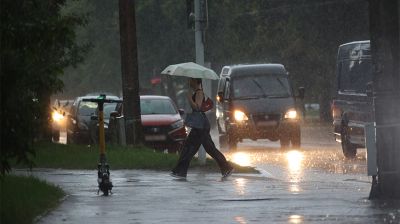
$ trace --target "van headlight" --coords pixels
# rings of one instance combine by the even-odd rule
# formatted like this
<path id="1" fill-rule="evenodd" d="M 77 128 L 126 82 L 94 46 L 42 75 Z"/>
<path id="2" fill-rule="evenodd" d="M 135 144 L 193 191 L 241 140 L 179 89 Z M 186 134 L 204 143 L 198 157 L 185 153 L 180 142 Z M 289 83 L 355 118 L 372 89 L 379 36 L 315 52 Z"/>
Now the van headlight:
<path id="1" fill-rule="evenodd" d="M 246 121 L 248 120 L 248 118 L 245 113 L 239 110 L 235 110 L 234 112 L 234 116 L 235 120 L 239 122 Z"/>
<path id="2" fill-rule="evenodd" d="M 294 109 L 289 109 L 285 114 L 284 118 L 287 119 L 296 119 L 298 118 L 297 113 L 298 112 Z"/>

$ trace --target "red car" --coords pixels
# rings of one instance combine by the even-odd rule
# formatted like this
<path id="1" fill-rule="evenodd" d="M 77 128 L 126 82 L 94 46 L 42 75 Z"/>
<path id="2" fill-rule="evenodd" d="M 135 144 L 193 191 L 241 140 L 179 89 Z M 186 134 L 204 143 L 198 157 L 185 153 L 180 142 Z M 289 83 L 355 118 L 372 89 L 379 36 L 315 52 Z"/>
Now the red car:
<path id="1" fill-rule="evenodd" d="M 167 149 L 169 153 L 175 153 L 181 150 L 184 142 L 187 136 L 186 131 L 182 117 L 183 110 L 178 110 L 174 102 L 167 96 L 146 95 L 140 96 L 141 118 L 145 143 L 145 144 L 151 147 L 162 151 Z"/>

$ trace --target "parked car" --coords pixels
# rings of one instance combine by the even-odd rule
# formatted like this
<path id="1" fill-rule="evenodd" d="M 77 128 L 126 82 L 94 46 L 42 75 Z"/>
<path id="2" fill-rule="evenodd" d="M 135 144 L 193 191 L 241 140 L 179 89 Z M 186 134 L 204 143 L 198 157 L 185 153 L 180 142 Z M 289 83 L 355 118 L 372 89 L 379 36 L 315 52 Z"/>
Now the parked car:
<path id="1" fill-rule="evenodd" d="M 183 110 L 178 110 L 174 102 L 167 96 L 146 95 L 140 96 L 141 118 L 145 143 L 145 144 L 157 150 L 166 150 L 170 153 L 175 153 L 180 151 L 187 136 L 182 116 L 184 112 Z M 122 116 L 123 109 L 120 106 L 117 116 Z"/>
<path id="2" fill-rule="evenodd" d="M 98 97 L 98 95 L 89 95 L 77 97 L 72 105 L 68 116 L 67 123 L 67 143 L 84 143 L 89 144 L 98 142 L 98 134 L 97 109 L 98 105 L 94 102 L 83 101 L 83 99 L 94 99 Z M 111 112 L 115 111 L 118 103 L 104 103 L 104 119 L 105 137 L 107 142 L 110 138 L 109 136 L 108 125 Z M 120 97 L 107 95 L 106 98 L 118 100 Z"/>
<path id="3" fill-rule="evenodd" d="M 67 121 L 67 115 L 73 102 L 73 100 L 60 100 L 56 99 L 51 107 L 51 118 L 52 138 L 54 142 L 58 142 L 59 140 L 60 135 L 60 131 L 65 130 L 66 130 Z"/>
<path id="4" fill-rule="evenodd" d="M 114 133 L 113 130 L 110 130 L 111 120 L 114 113 L 114 116 L 118 109 L 118 104 L 116 103 L 104 103 L 103 108 L 103 116 L 105 136 L 105 141 L 108 142 L 112 142 L 114 137 Z M 96 145 L 99 141 L 99 129 L 98 114 L 98 110 L 96 107 L 96 111 L 95 114 L 91 116 L 91 118 L 89 128 L 91 138 L 91 142 L 96 143 Z"/>
<path id="5" fill-rule="evenodd" d="M 304 88 L 299 89 L 300 97 L 295 97 L 290 83 L 288 77 L 288 73 L 283 65 L 279 64 L 253 64 L 251 65 L 240 65 L 226 66 L 222 69 L 218 86 L 218 91 L 216 109 L 216 113 L 217 125 L 220 136 L 220 143 L 222 148 L 227 146 L 232 150 L 236 149 L 238 143 L 244 139 L 268 139 L 272 141 L 276 141 L 280 140 L 281 148 L 289 147 L 290 143 L 296 148 L 300 147 L 301 143 L 300 118 L 300 112 L 296 105 L 304 99 Z"/>
<path id="6" fill-rule="evenodd" d="M 357 148 L 365 148 L 365 139 L 364 126 L 368 123 L 374 122 L 372 91 L 372 85 L 373 73 L 370 49 L 370 41 L 357 41 L 340 45 L 338 50 L 337 61 L 337 73 L 335 85 L 335 95 L 332 102 L 331 107 L 333 119 L 335 141 L 341 142 L 343 153 L 346 158 L 354 158 L 357 152 Z"/>

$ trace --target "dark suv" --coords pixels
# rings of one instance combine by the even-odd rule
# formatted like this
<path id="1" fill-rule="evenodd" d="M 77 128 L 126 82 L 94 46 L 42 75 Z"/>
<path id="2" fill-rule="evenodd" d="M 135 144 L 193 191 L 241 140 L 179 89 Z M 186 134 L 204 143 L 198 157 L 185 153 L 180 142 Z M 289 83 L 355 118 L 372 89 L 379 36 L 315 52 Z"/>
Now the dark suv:
<path id="1" fill-rule="evenodd" d="M 272 141 L 276 141 L 280 140 L 281 148 L 287 148 L 291 143 L 293 147 L 300 147 L 301 142 L 300 123 L 300 113 L 296 107 L 297 103 L 303 99 L 305 91 L 301 91 L 301 95 L 298 100 L 294 95 L 292 87 L 288 79 L 288 73 L 282 64 L 255 64 L 253 65 L 240 65 L 226 66 L 222 69 L 218 86 L 218 91 L 216 109 L 217 126 L 220 134 L 220 141 L 221 147 L 227 146 L 233 150 L 237 148 L 237 143 L 243 139 L 268 139 Z"/>
<path id="2" fill-rule="evenodd" d="M 96 99 L 100 95 L 87 95 L 85 96 L 77 97 L 71 107 L 68 115 L 67 124 L 67 143 L 84 143 L 89 144 L 98 142 L 98 138 L 97 103 L 85 101 L 82 99 Z M 106 141 L 108 141 L 110 137 L 109 136 L 108 126 L 110 117 L 110 114 L 116 110 L 117 103 L 104 103 L 104 124 Z M 120 97 L 107 95 L 107 99 L 111 99 L 118 100 Z"/>
<path id="3" fill-rule="evenodd" d="M 352 158 L 356 156 L 357 148 L 365 148 L 364 125 L 374 121 L 372 98 L 372 82 L 373 74 L 370 50 L 370 41 L 357 41 L 340 45 L 338 50 L 337 63 L 337 74 L 335 86 L 335 95 L 331 105 L 334 129 L 334 134 L 336 141 L 341 142 L 343 152 L 346 158 Z"/>

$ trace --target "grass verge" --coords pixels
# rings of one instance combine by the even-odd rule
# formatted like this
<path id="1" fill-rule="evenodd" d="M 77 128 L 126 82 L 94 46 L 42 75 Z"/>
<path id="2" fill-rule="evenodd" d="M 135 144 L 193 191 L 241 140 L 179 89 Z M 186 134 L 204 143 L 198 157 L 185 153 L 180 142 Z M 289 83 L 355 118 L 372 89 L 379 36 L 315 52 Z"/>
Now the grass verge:
<path id="1" fill-rule="evenodd" d="M 60 188 L 49 184 L 34 177 L 27 177 L 10 175 L 6 175 L 1 178 L 0 183 L 1 187 L 0 189 L 1 197 L 0 212 L 1 218 L 0 223 L 5 224 L 12 224 L 17 223 L 22 224 L 29 223 L 33 223 L 35 218 L 36 217 L 57 206 L 64 194 Z"/>
<path id="2" fill-rule="evenodd" d="M 97 163 L 99 159 L 99 155 L 97 146 L 93 146 L 89 147 L 84 145 L 66 145 L 41 142 L 35 145 L 36 156 L 32 158 L 36 166 L 42 168 L 82 169 L 97 169 Z M 178 156 L 173 154 L 167 154 L 153 151 L 153 150 L 143 146 L 130 147 L 116 146 L 107 146 L 107 158 L 111 169 L 137 169 L 170 170 L 175 166 L 178 160 Z M 198 161 L 195 157 L 191 163 L 191 167 L 195 167 L 212 171 L 220 171 L 215 161 L 211 159 L 207 159 L 205 166 L 200 166 Z M 259 173 L 253 167 L 242 167 L 236 164 L 233 164 L 236 172 L 245 173 Z M 22 168 L 21 166 L 17 166 L 17 168 Z"/>

